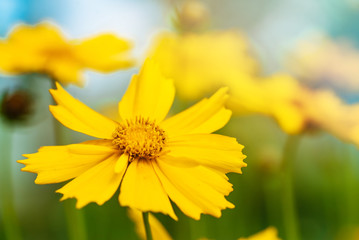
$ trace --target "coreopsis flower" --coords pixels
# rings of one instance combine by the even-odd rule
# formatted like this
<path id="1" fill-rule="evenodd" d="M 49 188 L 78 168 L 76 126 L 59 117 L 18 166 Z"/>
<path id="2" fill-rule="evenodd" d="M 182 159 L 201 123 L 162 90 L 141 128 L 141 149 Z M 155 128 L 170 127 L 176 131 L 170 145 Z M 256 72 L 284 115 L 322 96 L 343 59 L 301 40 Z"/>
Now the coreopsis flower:
<path id="1" fill-rule="evenodd" d="M 277 74 L 270 77 L 264 78 L 239 77 L 229 82 L 229 85 L 231 89 L 231 97 L 229 100 L 229 106 L 237 115 L 256 114 L 261 114 L 273 117 L 284 131 L 290 134 L 296 134 L 302 131 L 305 127 L 305 118 L 295 101 L 301 97 L 302 89 L 297 81 L 288 75 L 281 74 Z"/>
<path id="2" fill-rule="evenodd" d="M 239 240 L 280 240 L 280 238 L 278 236 L 277 229 L 273 227 L 268 227 L 268 228 L 262 231 L 247 238 L 239 238 Z"/>
<path id="3" fill-rule="evenodd" d="M 156 240 L 173 240 L 167 231 L 156 217 L 154 217 L 150 212 L 149 215 L 149 222 L 153 239 Z M 137 210 L 129 208 L 131 209 L 128 210 L 128 214 L 131 219 L 135 224 L 136 231 L 138 235 L 139 235 L 141 239 L 146 240 L 146 236 L 145 227 L 143 221 L 143 217 L 141 212 Z"/>
<path id="4" fill-rule="evenodd" d="M 178 34 L 167 32 L 159 34 L 155 40 L 149 54 L 153 58 L 158 62 L 164 75 L 171 78 L 175 79 L 175 83 L 181 98 L 188 100 L 195 100 L 206 94 L 224 86 L 228 86 L 228 81 L 234 79 L 233 75 L 238 76 L 245 74 L 252 75 L 257 72 L 257 64 L 250 54 L 248 44 L 244 36 L 236 31 L 212 31 L 203 33 L 190 33 Z"/>
<path id="5" fill-rule="evenodd" d="M 303 96 L 302 101 L 298 102 L 297 107 L 302 110 L 306 122 L 304 123 L 311 128 L 318 128 L 326 131 L 332 134 L 341 140 L 359 145 L 359 104 L 348 104 L 341 100 L 332 90 L 317 90 L 315 91 L 307 89 Z"/>
<path id="6" fill-rule="evenodd" d="M 305 132 L 316 130 L 323 130 L 328 132 L 340 139 L 349 142 L 359 145 L 359 104 L 347 104 L 331 91 L 322 89 L 312 90 L 303 86 L 291 76 L 282 74 L 278 74 L 267 78 L 260 79 L 242 78 L 237 82 L 233 81 L 231 85 L 231 97 L 229 101 L 229 107 L 237 114 L 252 114 L 254 113 L 267 115 L 276 119 L 281 128 L 288 134 L 299 134 Z"/>
<path id="7" fill-rule="evenodd" d="M 159 35 L 150 53 L 159 63 L 165 76 L 177 79 L 175 83 L 183 99 L 193 100 L 217 87 L 224 86 L 229 86 L 231 90 L 231 96 L 229 100 L 229 106 L 237 115 L 250 114 L 263 114 L 274 118 L 285 132 L 291 134 L 297 134 L 317 129 L 327 131 L 342 140 L 352 142 L 359 145 L 359 129 L 357 121 L 359 112 L 356 105 L 345 104 L 339 97 L 327 90 L 311 90 L 301 84 L 290 75 L 278 73 L 268 77 L 263 77 L 258 74 L 256 61 L 250 56 L 247 42 L 237 32 L 226 32 L 188 33 L 183 34 L 163 33 Z"/>
<path id="8" fill-rule="evenodd" d="M 203 100 L 186 110 L 174 116 L 164 120 L 172 104 L 175 93 L 173 82 L 162 75 L 157 65 L 148 59 L 139 74 L 134 76 L 125 94 L 119 104 L 119 114 L 123 120 L 118 122 L 100 115 L 72 97 L 57 83 L 57 90 L 50 90 L 58 105 L 50 106 L 50 110 L 56 119 L 70 129 L 81 132 L 100 139 L 70 145 L 41 147 L 37 153 L 23 155 L 29 159 L 18 161 L 26 165 L 22 170 L 38 174 L 35 183 L 40 184 L 56 183 L 74 179 L 56 191 L 64 195 L 61 199 L 77 198 L 77 207 L 81 208 L 91 202 L 95 202 L 100 205 L 107 201 L 120 186 L 119 203 L 141 211 L 161 212 L 177 219 L 171 205 L 170 198 L 187 215 L 198 220 L 202 212 L 220 218 L 222 209 L 235 207 L 224 198 L 233 190 L 225 173 L 230 172 L 241 173 L 241 168 L 247 165 L 243 161 L 242 146 L 233 138 L 211 133 L 223 127 L 229 120 L 231 112 L 223 106 L 228 96 L 225 88 L 218 90 L 212 97 Z"/>
<path id="9" fill-rule="evenodd" d="M 129 54 L 131 47 L 130 42 L 111 34 L 103 34 L 90 38 L 82 40 L 67 40 L 56 26 L 47 22 L 43 22 L 34 26 L 24 25 L 25 24 L 17 25 L 9 34 L 7 39 L 0 40 L 0 71 L 6 74 L 41 73 L 47 74 L 54 79 L 64 84 L 71 84 L 82 85 L 83 81 L 82 71 L 87 68 L 103 72 L 107 72 L 130 67 L 134 64 Z"/>
<path id="10" fill-rule="evenodd" d="M 324 34 L 317 33 L 308 36 L 300 41 L 298 43 L 287 58 L 287 65 L 290 71 L 302 81 L 303 81 L 307 84 L 317 86 L 326 86 L 333 87 L 348 91 L 359 91 L 359 84 L 358 80 L 359 76 L 359 70 L 357 66 L 359 65 L 359 50 L 349 40 L 341 39 L 332 39 Z"/>

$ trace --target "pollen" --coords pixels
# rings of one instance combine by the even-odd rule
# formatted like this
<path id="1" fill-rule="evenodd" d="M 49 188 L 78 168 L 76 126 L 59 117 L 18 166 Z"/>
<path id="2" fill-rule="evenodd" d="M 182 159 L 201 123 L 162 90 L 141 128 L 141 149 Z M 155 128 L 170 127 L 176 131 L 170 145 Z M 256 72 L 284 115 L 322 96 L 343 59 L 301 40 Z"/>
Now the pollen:
<path id="1" fill-rule="evenodd" d="M 154 121 L 151 121 L 142 117 L 137 117 L 133 120 L 128 120 L 124 123 L 120 123 L 119 125 L 113 133 L 113 139 L 112 143 L 115 146 L 125 154 L 129 155 L 129 161 L 133 161 L 135 159 L 140 159 L 151 160 L 155 159 L 160 156 L 165 146 L 166 140 L 165 130 L 164 132 Z"/>

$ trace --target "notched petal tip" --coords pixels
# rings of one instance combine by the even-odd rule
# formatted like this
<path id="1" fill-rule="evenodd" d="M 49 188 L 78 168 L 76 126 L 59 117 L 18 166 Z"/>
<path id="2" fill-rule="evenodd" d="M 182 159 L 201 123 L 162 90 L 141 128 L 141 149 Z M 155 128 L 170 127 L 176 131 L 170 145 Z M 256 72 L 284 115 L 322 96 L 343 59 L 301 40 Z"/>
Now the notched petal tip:
<path id="1" fill-rule="evenodd" d="M 35 184 L 40 185 L 44 185 L 49 183 L 46 183 L 42 182 L 40 178 L 39 179 L 39 175 L 34 181 Z"/>
<path id="2" fill-rule="evenodd" d="M 50 90 L 49 88 L 49 91 L 52 97 L 55 101 L 57 103 L 58 103 L 57 99 L 59 93 L 60 95 L 59 91 L 64 91 L 64 90 L 60 84 L 56 81 L 55 84 L 56 85 L 56 89 L 51 88 Z M 50 105 L 49 108 L 52 106 L 53 106 L 55 105 Z"/>
<path id="3" fill-rule="evenodd" d="M 59 191 L 60 189 L 56 190 L 55 193 L 57 193 L 62 194 L 61 199 L 60 197 L 59 201 L 63 201 L 69 198 L 67 197 L 62 193 Z"/>
<path id="4" fill-rule="evenodd" d="M 227 208 L 234 209 L 235 207 L 235 205 L 230 202 L 228 202 Z"/>
<path id="5" fill-rule="evenodd" d="M 15 162 L 26 165 L 20 169 L 22 172 L 33 172 L 27 169 L 29 168 L 28 164 L 27 166 L 29 159 L 21 159 L 23 160 L 18 160 Z M 27 154 L 23 154 L 23 156 L 28 158 L 29 155 Z"/>
<path id="6" fill-rule="evenodd" d="M 57 105 L 49 105 L 49 110 L 53 115 L 53 111 L 56 111 L 53 109 L 55 109 Z"/>
<path id="7" fill-rule="evenodd" d="M 15 161 L 18 163 L 25 164 L 25 161 L 28 159 L 22 159 L 20 160 Z M 23 154 L 22 156 L 26 157 L 27 158 L 27 154 Z M 25 156 L 25 155 L 26 155 L 26 156 Z"/>

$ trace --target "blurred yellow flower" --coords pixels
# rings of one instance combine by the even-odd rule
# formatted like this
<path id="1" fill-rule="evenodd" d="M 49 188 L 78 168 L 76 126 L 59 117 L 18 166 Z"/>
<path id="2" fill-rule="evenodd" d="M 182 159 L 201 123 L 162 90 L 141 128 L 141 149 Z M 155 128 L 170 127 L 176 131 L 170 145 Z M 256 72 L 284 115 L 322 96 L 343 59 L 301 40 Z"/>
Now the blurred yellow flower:
<path id="1" fill-rule="evenodd" d="M 295 103 L 295 99 L 300 93 L 301 89 L 297 81 L 296 81 L 288 75 L 279 74 L 266 78 L 254 78 L 251 76 L 245 76 L 236 78 L 229 82 L 229 86 L 231 91 L 231 97 L 229 100 L 229 108 L 233 110 L 237 114 L 262 114 L 270 116 L 276 119 L 279 124 L 284 131 L 291 134 L 296 134 L 303 130 L 304 126 L 304 117 L 300 109 L 298 109 Z"/>
<path id="2" fill-rule="evenodd" d="M 172 239 L 168 232 L 167 231 L 159 221 L 150 213 L 149 216 L 149 222 L 153 239 L 154 240 L 170 240 Z M 141 212 L 137 210 L 129 208 L 128 210 L 128 214 L 129 216 L 135 224 L 137 234 L 139 235 L 141 239 L 146 240 L 146 236 L 145 227 L 143 221 L 143 217 Z"/>
<path id="3" fill-rule="evenodd" d="M 347 104 L 344 102 L 330 90 L 319 90 L 315 91 L 307 89 L 302 98 L 302 101 L 297 104 L 298 108 L 302 109 L 306 121 L 305 123 L 308 128 L 318 128 L 327 131 L 340 139 L 344 141 L 353 143 L 359 146 L 359 104 Z"/>
<path id="4" fill-rule="evenodd" d="M 324 85 L 352 91 L 359 91 L 359 67 L 359 51 L 350 41 L 343 39 L 332 39 L 320 33 L 316 33 L 308 36 L 300 41 L 290 53 L 287 63 L 288 68 L 300 79 L 312 85 Z"/>
<path id="5" fill-rule="evenodd" d="M 216 32 L 208 32 L 200 34 L 192 33 L 178 34 L 167 32 L 160 33 L 155 40 L 149 55 L 158 62 L 164 75 L 174 79 L 180 98 L 191 100 L 195 100 L 219 87 L 228 86 L 228 81 L 233 75 L 254 74 L 257 70 L 257 64 L 250 56 L 246 40 L 242 35 L 235 31 L 220 31 Z"/>
<path id="6" fill-rule="evenodd" d="M 41 73 L 46 73 L 54 79 L 64 84 L 71 84 L 83 85 L 83 81 L 82 71 L 87 68 L 103 72 L 113 71 L 119 69 L 127 68 L 133 65 L 133 61 L 128 53 L 132 46 L 128 41 L 111 34 L 103 34 L 88 39 L 80 40 L 67 40 L 56 26 L 49 23 L 44 22 L 34 26 L 24 25 L 22 24 L 15 27 L 9 34 L 8 38 L 0 41 L 0 71 L 6 74 Z"/>
<path id="7" fill-rule="evenodd" d="M 119 104 L 119 111 L 122 121 L 118 122 L 109 119 L 95 112 L 71 96 L 58 83 L 57 90 L 50 90 L 58 106 L 50 106 L 50 110 L 56 119 L 70 129 L 81 132 L 100 139 L 77 144 L 59 146 L 41 147 L 38 153 L 23 155 L 29 159 L 18 161 L 26 165 L 22 170 L 39 174 L 34 183 L 41 184 L 56 183 L 76 178 L 57 191 L 63 194 L 62 200 L 69 198 L 77 198 L 77 207 L 80 208 L 93 201 L 100 205 L 107 201 L 114 194 L 121 183 L 119 199 L 120 204 L 143 211 L 160 212 L 177 219 L 170 202 L 170 198 L 186 215 L 199 220 L 201 212 L 220 218 L 222 209 L 235 207 L 224 198 L 233 190 L 225 173 L 230 172 L 241 173 L 241 168 L 246 166 L 242 152 L 243 146 L 237 143 L 236 139 L 211 133 L 223 127 L 230 120 L 231 112 L 222 106 L 227 98 L 227 89 L 221 88 L 212 97 L 203 100 L 186 110 L 170 118 L 164 120 L 173 102 L 175 91 L 172 80 L 164 78 L 155 62 L 147 60 L 139 74 L 133 77 L 129 87 Z"/>
<path id="8" fill-rule="evenodd" d="M 239 238 L 239 240 L 280 240 L 280 238 L 278 236 L 277 229 L 273 227 L 270 227 L 258 233 L 247 238 Z"/>
<path id="9" fill-rule="evenodd" d="M 274 118 L 285 132 L 292 134 L 298 134 L 309 130 L 318 129 L 324 130 L 345 141 L 349 141 L 359 145 L 359 127 L 356 121 L 359 117 L 358 106 L 345 104 L 339 97 L 327 90 L 311 90 L 305 87 L 290 75 L 278 73 L 268 77 L 259 76 L 257 63 L 250 55 L 248 45 L 244 37 L 233 31 L 190 33 L 179 34 L 169 33 L 162 33 L 158 36 L 149 54 L 158 61 L 165 76 L 173 78 L 182 98 L 189 100 L 194 100 L 218 87 L 228 86 L 230 90 L 229 107 L 236 114 L 263 114 Z"/>
<path id="10" fill-rule="evenodd" d="M 237 114 L 249 114 L 258 113 L 270 116 L 276 119 L 278 123 L 284 131 L 290 134 L 297 134 L 308 131 L 315 130 L 324 130 L 345 141 L 351 142 L 359 146 L 359 104 L 350 105 L 343 102 L 339 97 L 329 90 L 312 90 L 301 85 L 293 78 L 288 75 L 281 74 L 277 74 L 270 77 L 261 79 L 243 78 L 230 82 L 231 96 L 229 100 L 229 108 L 233 110 Z"/>

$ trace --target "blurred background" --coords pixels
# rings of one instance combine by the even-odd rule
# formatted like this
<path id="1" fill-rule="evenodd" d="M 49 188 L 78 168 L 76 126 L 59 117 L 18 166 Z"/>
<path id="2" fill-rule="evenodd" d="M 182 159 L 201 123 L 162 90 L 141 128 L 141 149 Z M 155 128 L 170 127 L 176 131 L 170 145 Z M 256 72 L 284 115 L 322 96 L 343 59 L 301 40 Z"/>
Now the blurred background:
<path id="1" fill-rule="evenodd" d="M 219 133 L 234 137 L 243 145 L 248 164 L 242 175 L 228 174 L 234 190 L 227 199 L 236 205 L 235 209 L 224 210 L 221 219 L 203 215 L 200 221 L 189 219 L 176 210 L 181 220 L 176 222 L 162 215 L 156 215 L 174 239 L 236 239 L 249 236 L 270 226 L 276 227 L 280 238 L 292 240 L 286 218 L 296 219 L 299 239 L 359 239 L 359 153 L 358 149 L 359 103 L 359 0 L 223 0 L 183 1 L 177 0 L 65 0 L 61 1 L 31 0 L 0 0 L 0 36 L 4 41 L 15 25 L 20 23 L 33 24 L 46 20 L 57 25 L 67 39 L 80 39 L 107 32 L 129 39 L 134 45 L 132 52 L 136 60 L 135 67 L 105 74 L 89 70 L 85 72 L 86 83 L 83 88 L 73 85 L 65 87 L 72 95 L 99 112 L 115 117 L 114 109 L 124 93 L 133 74 L 137 73 L 145 57 L 149 55 L 171 65 L 162 70 L 177 83 L 177 97 L 170 113 L 177 113 L 203 98 L 211 95 L 219 86 L 228 85 L 233 96 L 230 106 L 234 113 L 229 123 Z M 60 195 L 54 192 L 64 184 L 34 185 L 35 174 L 21 172 L 22 165 L 16 162 L 26 153 L 35 153 L 40 146 L 54 145 L 53 118 L 47 109 L 52 102 L 48 90 L 52 86 L 45 76 L 29 74 L 11 75 L 4 73 L 0 77 L 0 99 L 2 107 L 0 162 L 2 187 L 7 186 L 7 194 L 11 194 L 19 228 L 19 234 L 11 239 L 138 239 L 133 224 L 115 197 L 101 206 L 92 203 L 79 211 L 87 232 L 71 234 L 65 204 L 75 206 L 75 199 L 59 202 Z M 23 106 L 19 119 L 5 111 L 7 97 L 18 90 Z M 66 143 L 76 143 L 89 139 L 85 135 L 62 128 Z M 288 81 L 274 85 L 270 79 L 278 74 L 288 76 Z M 0 218 L 0 239 L 7 239 L 5 232 L 6 219 Z M 318 103 L 324 91 L 329 97 Z M 301 122 L 295 127 L 287 127 L 297 121 Z M 161 38 L 163 32 L 169 34 L 169 38 Z M 295 147 L 287 145 L 293 138 Z M 2 216 L 7 211 L 2 203 Z M 288 82 L 296 88 L 286 88 Z M 163 52 L 171 56 L 159 56 Z M 215 74 L 217 79 L 208 79 Z M 291 168 L 286 170 L 289 161 Z"/>

